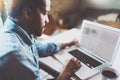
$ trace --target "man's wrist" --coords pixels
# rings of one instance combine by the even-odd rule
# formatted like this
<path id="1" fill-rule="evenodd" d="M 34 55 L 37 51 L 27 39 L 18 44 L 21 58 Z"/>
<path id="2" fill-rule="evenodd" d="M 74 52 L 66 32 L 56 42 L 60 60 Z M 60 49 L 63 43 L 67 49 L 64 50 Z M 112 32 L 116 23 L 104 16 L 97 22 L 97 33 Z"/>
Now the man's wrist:
<path id="1" fill-rule="evenodd" d="M 59 76 L 57 80 L 69 80 L 70 78 L 73 74 L 67 71 L 63 71 Z"/>

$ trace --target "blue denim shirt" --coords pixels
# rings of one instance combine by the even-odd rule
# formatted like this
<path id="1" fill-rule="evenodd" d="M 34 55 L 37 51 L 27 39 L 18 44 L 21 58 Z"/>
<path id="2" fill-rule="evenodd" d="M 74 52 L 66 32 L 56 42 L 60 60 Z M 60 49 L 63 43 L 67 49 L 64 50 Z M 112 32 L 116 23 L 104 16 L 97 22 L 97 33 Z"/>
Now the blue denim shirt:
<path id="1" fill-rule="evenodd" d="M 16 24 L 11 20 L 8 17 L 7 20 L 3 29 L 1 29 L 0 34 L 0 80 L 40 80 L 40 76 L 38 60 L 39 57 L 43 57 L 48 56 L 54 53 L 55 53 L 60 50 L 61 46 L 53 43 L 49 43 L 43 44 L 39 42 L 33 38 L 30 38 L 30 37 L 21 27 Z"/>

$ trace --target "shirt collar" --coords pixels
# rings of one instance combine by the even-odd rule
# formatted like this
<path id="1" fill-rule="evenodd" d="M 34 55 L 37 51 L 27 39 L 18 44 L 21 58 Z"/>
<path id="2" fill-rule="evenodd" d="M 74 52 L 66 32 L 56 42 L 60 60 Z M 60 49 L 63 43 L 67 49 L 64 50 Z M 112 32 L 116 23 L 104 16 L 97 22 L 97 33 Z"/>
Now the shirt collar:
<path id="1" fill-rule="evenodd" d="M 11 30 L 18 34 L 27 45 L 31 46 L 32 44 L 32 40 L 26 31 L 24 30 L 18 25 L 11 20 L 10 17 L 8 17 L 5 23 L 4 28 L 9 31 L 10 30 Z"/>

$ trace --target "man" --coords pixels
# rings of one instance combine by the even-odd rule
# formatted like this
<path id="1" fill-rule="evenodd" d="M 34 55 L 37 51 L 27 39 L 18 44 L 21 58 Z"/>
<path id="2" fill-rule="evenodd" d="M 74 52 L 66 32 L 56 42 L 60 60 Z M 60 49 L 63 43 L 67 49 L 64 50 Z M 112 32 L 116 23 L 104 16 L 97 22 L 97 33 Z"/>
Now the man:
<path id="1" fill-rule="evenodd" d="M 67 46 L 73 45 L 75 43 L 74 41 L 66 43 L 57 44 L 53 43 L 50 43 L 42 44 L 36 40 L 32 37 L 30 36 L 33 35 L 40 36 L 44 28 L 45 24 L 49 22 L 48 16 L 50 9 L 50 0 L 11 0 L 12 2 L 12 4 L 9 11 L 9 15 L 6 21 L 3 29 L 1 30 L 0 35 L 0 43 L 1 41 L 0 50 L 0 80 L 40 80 L 40 76 L 39 67 L 38 61 L 39 57 L 43 57 L 51 55 L 54 53 Z M 71 59 L 61 73 L 57 79 L 58 80 L 68 80 L 72 74 L 80 68 L 80 61 L 75 59 Z"/>

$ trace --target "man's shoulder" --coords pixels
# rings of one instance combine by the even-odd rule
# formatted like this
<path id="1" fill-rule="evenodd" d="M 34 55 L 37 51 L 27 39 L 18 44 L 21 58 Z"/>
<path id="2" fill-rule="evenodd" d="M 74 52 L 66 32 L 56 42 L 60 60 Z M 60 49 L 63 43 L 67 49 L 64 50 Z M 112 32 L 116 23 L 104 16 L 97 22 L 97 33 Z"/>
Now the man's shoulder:
<path id="1" fill-rule="evenodd" d="M 3 33 L 1 34 L 0 35 L 0 43 L 1 41 L 0 48 L 0 56 L 1 56 L 13 51 L 17 51 L 18 49 L 18 44 L 16 43 L 15 36 L 13 34 L 9 34 Z"/>
<path id="2" fill-rule="evenodd" d="M 14 34 L 4 33 L 0 33 L 0 41 L 1 43 L 6 44 L 15 43 L 16 39 L 15 40 L 16 36 Z"/>

